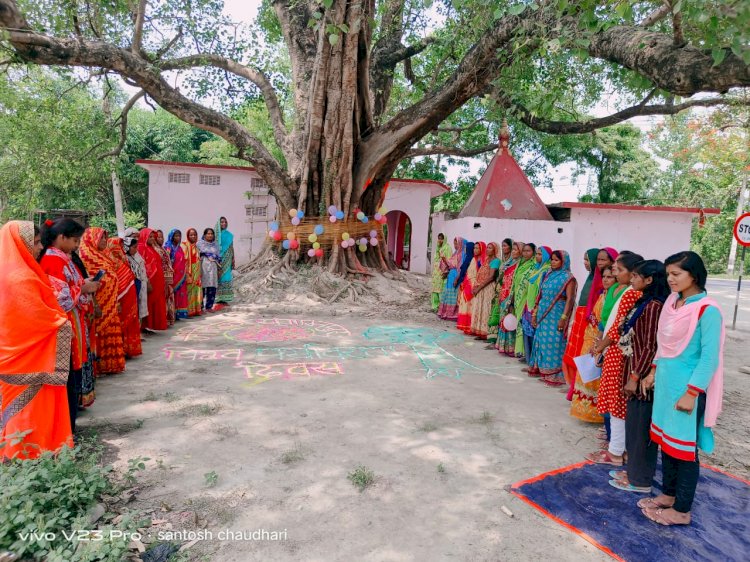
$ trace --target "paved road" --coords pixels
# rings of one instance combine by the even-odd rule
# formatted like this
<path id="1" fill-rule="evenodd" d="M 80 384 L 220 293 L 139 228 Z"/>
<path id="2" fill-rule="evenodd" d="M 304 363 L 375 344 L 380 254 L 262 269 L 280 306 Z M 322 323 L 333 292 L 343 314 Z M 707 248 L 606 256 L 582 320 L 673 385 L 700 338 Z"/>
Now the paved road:
<path id="1" fill-rule="evenodd" d="M 708 293 L 717 300 L 722 309 L 726 325 L 731 328 L 736 298 L 736 291 L 737 283 L 735 280 L 719 279 L 709 279 L 707 286 Z M 750 278 L 747 282 L 743 279 L 742 289 L 740 297 L 737 319 L 737 332 L 750 334 Z"/>

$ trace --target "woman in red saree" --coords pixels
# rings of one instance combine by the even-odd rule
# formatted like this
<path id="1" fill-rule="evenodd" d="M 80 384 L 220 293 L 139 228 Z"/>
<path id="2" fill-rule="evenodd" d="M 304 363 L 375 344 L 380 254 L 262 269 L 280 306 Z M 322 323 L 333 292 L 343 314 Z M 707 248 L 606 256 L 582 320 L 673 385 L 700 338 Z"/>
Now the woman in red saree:
<path id="1" fill-rule="evenodd" d="M 474 245 L 473 254 L 474 256 L 469 265 L 464 279 L 461 284 L 458 299 L 458 309 L 457 328 L 469 334 L 471 330 L 473 305 L 473 291 L 477 283 L 478 272 L 485 260 L 487 244 L 483 242 L 478 242 Z"/>
<path id="2" fill-rule="evenodd" d="M 140 231 L 139 236 L 138 251 L 144 260 L 146 267 L 146 271 L 151 287 L 148 296 L 148 309 L 149 313 L 144 322 L 144 328 L 154 330 L 164 330 L 168 329 L 167 316 L 167 292 L 161 255 L 157 250 L 156 234 L 154 230 L 146 228 Z"/>
<path id="3" fill-rule="evenodd" d="M 0 230 L 0 285 L 3 289 L 0 293 L 0 368 L 0 443 L 5 444 L 0 449 L 0 458 L 35 458 L 45 451 L 57 451 L 63 446 L 73 446 L 67 391 L 66 387 L 70 372 L 72 329 L 67 316 L 60 306 L 49 279 L 35 259 L 41 248 L 33 223 L 25 221 L 9 221 Z"/>
<path id="4" fill-rule="evenodd" d="M 188 317 L 187 276 L 186 259 L 181 245 L 182 237 L 181 230 L 174 229 L 169 232 L 168 238 L 164 246 L 164 250 L 168 252 L 173 270 L 173 279 L 172 284 L 175 306 L 175 315 L 176 319 L 184 319 Z"/>
<path id="5" fill-rule="evenodd" d="M 96 294 L 96 300 L 101 310 L 101 318 L 95 318 L 93 327 L 97 337 L 97 358 L 94 371 L 96 375 L 121 373 L 125 368 L 125 351 L 123 345 L 123 334 L 118 302 L 119 287 L 116 263 L 110 258 L 107 252 L 107 238 L 105 229 L 97 227 L 91 227 L 86 230 L 83 236 L 79 253 L 87 269 L 93 275 L 102 270 L 106 272 L 100 283 L 100 287 Z"/>
<path id="6" fill-rule="evenodd" d="M 121 238 L 113 237 L 107 241 L 107 254 L 117 267 L 119 315 L 121 323 L 123 336 L 123 345 L 126 358 L 131 358 L 142 354 L 142 350 L 140 334 L 140 323 L 138 311 L 138 302 L 135 279 L 124 252 L 123 242 Z"/>
<path id="7" fill-rule="evenodd" d="M 201 266 L 200 253 L 197 248 L 198 234 L 196 229 L 192 228 L 187 230 L 186 239 L 181 245 L 186 261 L 187 308 L 189 317 L 200 316 L 202 313 L 202 307 Z"/>

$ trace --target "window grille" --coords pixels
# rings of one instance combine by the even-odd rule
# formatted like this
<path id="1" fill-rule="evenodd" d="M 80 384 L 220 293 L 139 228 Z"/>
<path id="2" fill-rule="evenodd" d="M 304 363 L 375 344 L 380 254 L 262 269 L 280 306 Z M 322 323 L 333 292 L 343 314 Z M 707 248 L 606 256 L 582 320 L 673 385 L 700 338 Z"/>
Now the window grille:
<path id="1" fill-rule="evenodd" d="M 174 172 L 169 172 L 168 177 L 168 183 L 173 183 L 190 184 L 190 173 Z"/>
<path id="2" fill-rule="evenodd" d="M 221 179 L 220 175 L 214 175 L 200 174 L 199 185 L 220 185 L 220 181 Z"/>

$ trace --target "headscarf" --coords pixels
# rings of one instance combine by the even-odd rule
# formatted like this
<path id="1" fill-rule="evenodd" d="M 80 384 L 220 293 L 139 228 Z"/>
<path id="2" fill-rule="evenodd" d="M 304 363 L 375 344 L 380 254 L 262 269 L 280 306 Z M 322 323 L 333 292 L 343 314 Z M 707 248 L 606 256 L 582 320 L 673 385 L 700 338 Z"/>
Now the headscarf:
<path id="1" fill-rule="evenodd" d="M 190 232 L 195 232 L 197 237 L 197 230 L 194 228 L 189 228 L 186 232 L 185 239 L 181 242 L 181 246 L 186 259 L 188 272 L 188 279 L 191 284 L 199 282 L 199 278 L 194 278 L 192 273 L 193 265 L 200 262 L 199 252 L 197 248 L 197 244 L 190 242 L 189 237 Z"/>
<path id="2" fill-rule="evenodd" d="M 675 292 L 670 295 L 664 304 L 659 320 L 657 335 L 657 348 L 656 359 L 677 357 L 684 352 L 696 330 L 703 310 L 707 306 L 713 306 L 720 311 L 720 307 L 716 301 L 707 296 L 696 301 L 684 304 L 681 308 L 675 309 L 674 305 L 680 295 Z M 725 331 L 724 322 L 721 321 L 722 331 L 720 340 L 719 359 L 716 370 L 706 391 L 706 405 L 703 423 L 704 427 L 711 427 L 715 425 L 718 416 L 722 408 L 723 382 L 723 364 Z"/>
<path id="3" fill-rule="evenodd" d="M 597 251 L 595 260 L 591 262 L 591 257 L 589 253 L 589 258 L 592 265 L 593 278 L 586 304 L 586 318 L 590 318 L 597 301 L 603 290 L 603 285 L 602 272 L 596 265 L 596 261 L 598 258 L 598 253 L 603 250 L 603 251 L 607 252 L 613 263 L 616 259 L 618 254 L 616 250 L 610 247 L 604 247 Z M 586 291 L 585 285 L 583 291 Z"/>
<path id="4" fill-rule="evenodd" d="M 200 240 L 196 244 L 200 253 L 201 257 L 205 256 L 211 258 L 212 256 L 215 260 L 220 261 L 221 257 L 220 250 L 216 240 L 209 242 L 205 240 L 205 236 L 202 236 Z"/>
<path id="5" fill-rule="evenodd" d="M 454 240 L 454 251 L 450 258 L 448 258 L 447 262 L 451 269 L 456 269 L 458 270 L 462 263 L 466 245 L 466 241 L 461 237 L 456 237 Z M 458 243 L 458 250 L 455 249 L 455 244 L 456 240 Z"/>
<path id="6" fill-rule="evenodd" d="M 579 299 L 578 306 L 587 306 L 590 300 L 595 277 L 598 270 L 596 263 L 598 257 L 599 249 L 597 248 L 592 248 L 586 251 L 586 255 L 588 259 L 590 269 L 581 291 Z M 598 277 L 602 277 L 600 273 Z"/>
<path id="7" fill-rule="evenodd" d="M 619 301 L 620 298 L 629 287 L 627 285 L 621 288 L 621 290 L 617 291 L 618 285 L 617 283 L 608 289 L 606 294 L 602 309 L 602 314 L 600 320 L 600 330 L 603 330 L 603 327 L 607 325 L 612 312 L 615 306 Z"/>
<path id="8" fill-rule="evenodd" d="M 156 248 L 148 243 L 151 235 L 155 231 L 149 228 L 143 228 L 139 234 L 138 251 L 145 263 L 147 276 L 150 280 L 157 272 L 163 272 L 161 255 L 157 252 Z"/>
<path id="9" fill-rule="evenodd" d="M 57 372 L 56 358 L 60 327 L 67 322 L 67 316 L 58 303 L 49 279 L 33 256 L 34 229 L 31 221 L 8 221 L 0 230 L 0 286 L 4 288 L 0 293 L 0 324 L 3 328 L 0 332 L 0 377 L 10 384 L 14 384 L 11 377 L 30 373 L 41 373 L 51 377 L 57 374 L 62 377 L 61 383 L 44 383 L 66 385 L 69 368 L 67 359 Z M 70 340 L 72 332 L 68 331 L 67 353 L 70 354 Z"/>
<path id="10" fill-rule="evenodd" d="M 227 229 L 222 231 L 221 226 L 221 218 L 227 219 L 224 217 L 220 217 L 216 225 L 216 241 L 221 251 L 221 257 L 226 253 L 233 242 L 233 234 Z"/>
<path id="11" fill-rule="evenodd" d="M 72 331 L 66 314 L 59 305 L 48 276 L 33 257 L 34 225 L 29 221 L 9 221 L 0 228 L 0 284 L 0 326 L 0 389 L 2 395 L 0 441 L 8 440 L 0 451 L 0 457 L 36 457 L 44 450 L 55 450 L 64 444 L 73 445 L 67 412 L 61 419 L 64 423 L 56 424 L 50 433 L 31 432 L 22 443 L 14 445 L 9 439 L 12 434 L 30 429 L 29 410 L 23 411 L 45 384 L 64 388 L 69 377 Z M 23 413 L 27 414 L 16 420 L 15 415 Z"/>
<path id="12" fill-rule="evenodd" d="M 549 262 L 552 251 L 548 246 L 541 246 L 536 249 L 541 250 L 542 258 L 541 263 L 536 263 L 535 259 L 533 262 L 532 272 L 529 278 L 529 285 L 527 290 L 526 303 L 528 310 L 532 310 L 535 305 L 539 293 L 539 289 L 543 275 L 548 271 L 550 267 Z"/>
<path id="13" fill-rule="evenodd" d="M 79 250 L 81 258 L 89 271 L 95 275 L 100 270 L 104 270 L 107 274 L 107 276 L 116 274 L 118 266 L 112 259 L 109 252 L 105 249 L 104 251 L 98 249 L 98 246 L 105 234 L 104 228 L 96 227 L 91 227 L 86 229 L 82 237 Z M 102 283 L 107 282 L 102 278 Z"/>
<path id="14" fill-rule="evenodd" d="M 525 274 L 533 267 L 534 263 L 534 257 L 527 259 L 523 259 L 523 247 L 527 244 L 520 242 L 516 242 L 514 243 L 520 245 L 521 253 L 519 259 L 518 264 L 514 273 L 513 282 L 514 284 L 518 280 L 522 279 Z"/>
<path id="15" fill-rule="evenodd" d="M 124 297 L 130 288 L 135 282 L 135 277 L 124 252 L 122 239 L 118 237 L 112 237 L 108 239 L 107 252 L 110 258 L 117 267 L 116 273 L 118 281 L 118 300 Z"/>
<path id="16" fill-rule="evenodd" d="M 466 273 L 473 258 L 474 248 L 475 244 L 472 242 L 466 242 L 465 240 L 463 247 L 462 255 L 461 257 L 462 261 L 459 269 L 459 273 L 457 279 L 457 285 L 460 285 L 463 281 L 465 277 Z"/>
<path id="17" fill-rule="evenodd" d="M 164 242 L 163 249 L 169 254 L 170 260 L 174 260 L 176 248 L 179 247 L 174 245 L 172 241 L 174 235 L 179 229 L 173 228 L 175 229 L 170 230 L 168 235 Z"/>

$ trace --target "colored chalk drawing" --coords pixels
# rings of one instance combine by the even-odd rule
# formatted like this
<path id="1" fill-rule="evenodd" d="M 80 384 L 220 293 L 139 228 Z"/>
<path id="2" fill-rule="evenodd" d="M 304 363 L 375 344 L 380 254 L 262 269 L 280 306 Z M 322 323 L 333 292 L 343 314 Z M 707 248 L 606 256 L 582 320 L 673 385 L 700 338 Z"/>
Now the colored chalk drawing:
<path id="1" fill-rule="evenodd" d="M 464 372 L 477 372 L 496 376 L 497 372 L 487 370 L 474 365 L 455 356 L 439 344 L 464 340 L 460 335 L 436 329 L 393 326 L 380 326 L 370 328 L 364 332 L 363 336 L 371 340 L 406 345 L 416 354 L 426 371 L 425 377 L 429 380 L 438 377 L 460 378 Z"/>
<path id="2" fill-rule="evenodd" d="M 343 368 L 341 364 L 336 362 L 306 362 L 265 364 L 248 362 L 242 365 L 245 370 L 246 377 L 250 380 L 247 386 L 254 386 L 270 380 L 274 378 L 279 378 L 283 380 L 329 376 L 344 374 Z"/>
<path id="3" fill-rule="evenodd" d="M 272 318 L 232 318 L 213 323 L 200 324 L 178 330 L 177 335 L 183 342 L 212 341 L 218 336 L 222 336 L 234 341 L 253 343 L 297 342 L 315 338 L 324 338 L 329 339 L 352 336 L 349 330 L 338 324 L 317 320 Z"/>

